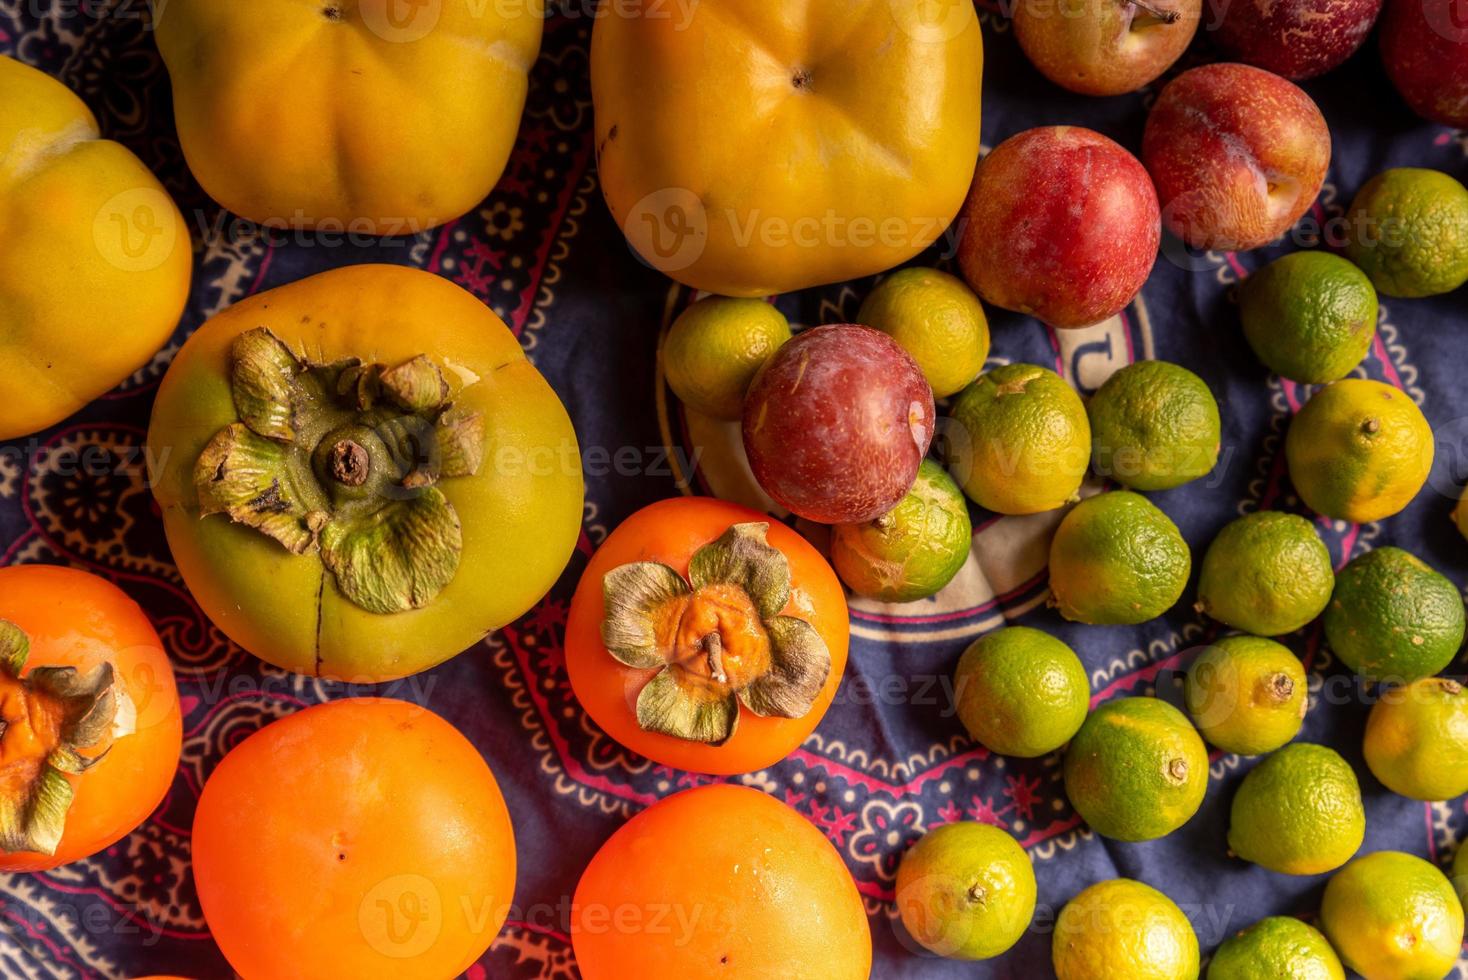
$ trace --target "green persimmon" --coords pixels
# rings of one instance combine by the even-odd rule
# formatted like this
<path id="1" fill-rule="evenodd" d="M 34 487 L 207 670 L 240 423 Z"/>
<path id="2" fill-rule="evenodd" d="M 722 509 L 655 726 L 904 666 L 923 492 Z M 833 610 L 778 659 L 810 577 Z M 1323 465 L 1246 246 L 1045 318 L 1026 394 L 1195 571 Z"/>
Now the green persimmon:
<path id="1" fill-rule="evenodd" d="M 182 347 L 159 389 L 148 438 L 154 493 L 180 574 L 206 614 L 234 641 L 267 662 L 300 673 L 368 684 L 406 676 L 441 663 L 527 611 L 559 577 L 578 539 L 583 503 L 579 448 L 565 408 L 501 321 L 471 294 L 430 273 L 396 266 L 357 266 L 321 274 L 244 300 L 207 322 Z"/>

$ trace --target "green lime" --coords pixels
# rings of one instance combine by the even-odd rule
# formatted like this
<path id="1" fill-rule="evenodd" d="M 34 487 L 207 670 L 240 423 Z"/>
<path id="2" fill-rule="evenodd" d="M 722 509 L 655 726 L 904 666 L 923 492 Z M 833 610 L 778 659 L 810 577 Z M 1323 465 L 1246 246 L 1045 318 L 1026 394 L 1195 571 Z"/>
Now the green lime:
<path id="1" fill-rule="evenodd" d="M 1309 743 L 1293 743 L 1266 757 L 1246 775 L 1232 802 L 1228 846 L 1240 857 L 1274 871 L 1294 875 L 1318 874 L 1340 867 L 1354 855 L 1364 840 L 1365 816 L 1359 785 L 1351 766 L 1333 749 Z"/>
<path id="2" fill-rule="evenodd" d="M 1452 883 L 1461 904 L 1468 900 L 1468 842 L 1460 841 L 1452 865 Z"/>
<path id="3" fill-rule="evenodd" d="M 1393 297 L 1412 298 L 1451 292 L 1468 280 L 1468 188 L 1444 172 L 1419 168 L 1397 168 L 1384 171 L 1359 190 L 1346 216 L 1350 227 L 1346 249 L 1348 257 L 1364 270 L 1379 291 Z"/>
<path id="4" fill-rule="evenodd" d="M 1049 566 L 1052 601 L 1066 619 L 1091 624 L 1138 624 L 1160 616 L 1178 601 L 1186 585 L 1191 567 L 1191 552 L 1174 523 L 1145 497 L 1127 490 L 1097 494 L 1077 504 L 1062 520 L 1051 543 Z"/>
<path id="5" fill-rule="evenodd" d="M 1170 362 L 1143 360 L 1119 369 L 1106 380 L 1089 402 L 1088 413 L 1092 434 L 1092 456 L 1097 473 L 1133 489 L 1148 491 L 1170 489 L 1205 475 L 1214 468 L 1220 449 L 1220 418 L 1217 403 L 1205 382 L 1193 372 Z"/>
<path id="6" fill-rule="evenodd" d="M 1068 743 L 1083 723 L 1089 710 L 1090 682 L 1081 662 L 1070 646 L 1042 631 L 1014 625 L 981 636 L 970 645 L 960 659 L 955 676 L 956 711 L 972 738 L 1000 755 L 1030 758 L 1046 755 Z"/>
<path id="7" fill-rule="evenodd" d="M 1261 920 L 1223 942 L 1211 957 L 1206 976 L 1209 980 L 1345 980 L 1342 963 L 1322 933 L 1304 922 L 1288 916 L 1273 916 Z"/>
<path id="8" fill-rule="evenodd" d="M 931 597 L 949 583 L 963 566 L 970 552 L 972 529 L 966 499 L 952 478 L 934 460 L 923 460 L 915 484 L 893 510 L 865 523 L 834 526 L 831 541 L 831 561 L 843 581 L 858 595 L 894 604 Z"/>
<path id="9" fill-rule="evenodd" d="M 1364 739 L 1364 757 L 1371 772 L 1389 789 L 1405 797 L 1427 801 L 1449 800 L 1468 792 L 1468 692 L 1453 679 L 1430 677 L 1384 691 L 1369 714 Z"/>
<path id="10" fill-rule="evenodd" d="M 1118 878 L 1091 885 L 1066 904 L 1057 919 L 1052 942 L 1052 961 L 1058 980 L 1121 980 L 1195 980 L 1199 972 L 1200 953 L 1197 937 L 1187 917 L 1173 901 L 1156 889 L 1133 879 Z"/>
<path id="11" fill-rule="evenodd" d="M 1030 514 L 1055 509 L 1075 499 L 1090 462 L 1091 438 L 1085 407 L 1074 390 L 1054 372 L 1032 364 L 1012 364 L 990 370 L 958 395 L 952 410 L 957 425 L 948 430 L 950 466 L 967 494 L 982 507 L 1001 514 Z"/>
<path id="12" fill-rule="evenodd" d="M 954 959 L 979 960 L 997 956 L 1012 947 L 1031 924 L 1038 890 L 1031 862 L 1023 848 L 1006 831 L 984 823 L 963 821 L 932 828 L 904 854 L 896 877 L 895 902 L 905 928 L 926 950 Z"/>
<path id="13" fill-rule="evenodd" d="M 1261 511 L 1236 519 L 1224 527 L 1209 546 L 1201 564 L 1197 609 L 1222 623 L 1263 637 L 1294 632 L 1318 616 L 1329 602 L 1335 579 L 1329 553 L 1310 521 L 1300 516 L 1276 511 Z"/>
<path id="14" fill-rule="evenodd" d="M 887 333 L 915 360 L 938 399 L 953 395 L 973 381 L 983 369 L 991 345 L 987 318 L 978 297 L 960 278 L 934 269 L 911 267 L 894 272 L 879 283 L 862 304 L 855 321 Z"/>
<path id="15" fill-rule="evenodd" d="M 1153 697 L 1128 697 L 1105 703 L 1091 713 L 1066 750 L 1063 767 L 1065 791 L 1075 809 L 1097 834 L 1121 841 L 1141 841 L 1162 837 L 1186 823 L 1200 807 L 1208 784 L 1208 761 L 1204 743 L 1185 715 L 1167 703 Z"/>
<path id="16" fill-rule="evenodd" d="M 1413 555 L 1396 547 L 1382 547 L 1367 552 L 1350 561 L 1338 574 L 1331 600 L 1324 617 L 1324 629 L 1329 646 L 1346 666 L 1365 677 L 1408 681 L 1437 674 L 1455 658 L 1465 636 L 1465 610 L 1461 593 L 1450 581 Z"/>
<path id="17" fill-rule="evenodd" d="M 1247 278 L 1239 293 L 1240 311 L 1245 337 L 1261 361 L 1276 374 L 1301 383 L 1322 384 L 1343 378 L 1365 358 L 1375 334 L 1378 311 L 1377 294 L 1368 277 L 1352 262 L 1323 251 L 1302 251 L 1283 256 Z"/>
<path id="18" fill-rule="evenodd" d="M 1328 517 L 1360 523 L 1377 521 L 1400 512 L 1425 484 L 1434 456 L 1434 434 L 1418 407 L 1404 392 L 1382 382 L 1352 378 L 1332 383 L 1315 394 L 1296 415 L 1288 430 L 1285 449 L 1290 477 L 1301 498 L 1314 511 Z"/>
<path id="19" fill-rule="evenodd" d="M 1321 927 L 1347 967 L 1370 979 L 1421 980 L 1442 978 L 1452 971 L 1458 959 L 1464 932 L 1463 907 L 1445 875 L 1432 864 L 1416 856 L 1396 851 L 1377 851 L 1353 860 L 1333 876 L 1325 888 L 1321 909 Z"/>
<path id="20" fill-rule="evenodd" d="M 1187 670 L 1185 696 L 1189 714 L 1206 740 L 1224 751 L 1245 755 L 1258 755 L 1274 751 L 1292 740 L 1299 731 L 1308 706 L 1307 680 L 1301 661 L 1287 648 L 1272 640 L 1253 636 L 1228 636 L 1207 647 Z"/>
<path id="21" fill-rule="evenodd" d="M 662 358 L 668 384 L 684 405 L 710 417 L 733 421 L 740 418 L 744 397 L 756 373 L 792 335 L 788 321 L 778 309 L 763 300 L 709 296 L 691 305 L 676 318 L 663 343 Z"/>

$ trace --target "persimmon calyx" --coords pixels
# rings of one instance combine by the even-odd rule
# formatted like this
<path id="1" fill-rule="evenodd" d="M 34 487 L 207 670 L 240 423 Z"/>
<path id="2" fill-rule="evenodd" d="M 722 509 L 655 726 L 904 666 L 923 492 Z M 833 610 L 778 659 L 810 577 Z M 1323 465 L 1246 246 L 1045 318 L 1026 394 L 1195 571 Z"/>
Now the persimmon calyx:
<path id="1" fill-rule="evenodd" d="M 118 683 L 111 663 L 104 663 L 84 672 L 72 667 L 37 666 L 21 677 L 29 656 L 29 641 L 24 631 L 10 621 L 0 620 L 0 851 L 54 854 L 61 840 L 74 792 L 69 776 L 80 775 L 102 760 L 115 740 L 136 730 L 136 709 L 123 687 Z"/>
<path id="2" fill-rule="evenodd" d="M 231 393 L 239 420 L 217 433 L 198 457 L 193 476 L 202 518 L 218 514 L 265 534 L 296 555 L 318 553 L 343 595 L 369 612 L 388 614 L 422 607 L 432 601 L 455 576 L 462 552 L 462 530 L 456 510 L 437 485 L 441 480 L 477 474 L 486 452 L 484 416 L 455 408 L 443 371 L 423 354 L 391 367 L 352 360 L 320 365 L 298 357 L 266 327 L 241 333 L 231 349 Z"/>
<path id="3" fill-rule="evenodd" d="M 737 730 L 741 705 L 758 715 L 797 718 L 807 715 L 832 670 L 829 648 L 818 632 L 806 620 L 781 614 L 791 596 L 789 562 L 782 553 L 767 543 L 768 523 L 735 524 L 691 557 L 687 579 L 666 564 L 649 560 L 615 567 L 603 580 L 605 615 L 600 633 L 610 655 L 628 667 L 658 671 L 640 691 L 636 707 L 637 720 L 643 730 L 716 745 L 726 742 Z"/>

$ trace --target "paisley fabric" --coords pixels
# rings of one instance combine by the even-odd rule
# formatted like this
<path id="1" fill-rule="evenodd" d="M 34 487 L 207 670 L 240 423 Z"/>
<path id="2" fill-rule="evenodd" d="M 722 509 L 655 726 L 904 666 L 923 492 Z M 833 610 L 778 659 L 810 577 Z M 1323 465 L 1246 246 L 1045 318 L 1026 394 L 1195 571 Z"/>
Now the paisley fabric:
<path id="1" fill-rule="evenodd" d="M 199 611 L 173 566 L 150 495 L 144 437 L 153 392 L 181 340 L 207 317 L 243 297 L 342 264 L 381 261 L 421 267 L 466 287 L 504 317 L 568 406 L 584 447 L 588 487 L 582 546 L 553 592 L 520 621 L 440 668 L 376 692 L 420 701 L 450 720 L 476 742 L 500 779 L 517 827 L 521 868 L 511 920 L 469 977 L 566 978 L 578 976 L 566 928 L 578 872 L 619 824 L 652 801 L 709 779 L 659 767 L 620 748 L 588 721 L 569 693 L 561 648 L 569 597 L 589 554 L 618 522 L 643 504 L 681 492 L 708 492 L 761 503 L 738 450 L 737 430 L 686 416 L 655 367 L 659 333 L 694 297 L 640 263 L 609 216 L 598 191 L 587 73 L 592 0 L 554 3 L 518 143 L 504 179 L 480 208 L 448 226 L 410 238 L 354 240 L 344 235 L 270 235 L 217 209 L 188 175 L 172 124 L 169 92 L 142 0 L 0 0 L 0 49 L 61 78 L 93 107 L 107 135 L 125 142 L 160 175 L 191 222 L 198 257 L 192 300 L 172 344 L 119 389 L 53 429 L 0 446 L 0 563 L 47 562 L 83 567 L 114 580 L 146 608 L 178 666 L 185 718 L 184 757 L 170 795 L 149 821 L 106 853 L 52 872 L 0 877 L 0 976 L 23 978 L 125 977 L 159 972 L 207 979 L 232 975 L 210 938 L 190 876 L 189 827 L 202 782 L 228 749 L 261 726 L 304 705 L 359 692 L 268 668 L 229 642 Z M 1214 752 L 1204 810 L 1164 841 L 1125 845 L 1092 836 L 1062 796 L 1057 755 L 1029 762 L 998 758 L 967 740 L 952 710 L 951 669 L 971 638 L 1012 621 L 1048 629 L 1077 648 L 1089 670 L 1096 700 L 1148 692 L 1176 699 L 1188 649 L 1218 633 L 1186 600 L 1161 619 L 1131 629 L 1071 626 L 1046 607 L 1045 543 L 1058 515 L 1005 519 L 976 511 L 973 557 L 956 581 L 936 599 L 897 608 L 854 602 L 852 659 L 838 700 L 817 732 L 782 764 L 738 780 L 776 795 L 819 827 L 847 861 L 870 915 L 878 977 L 1048 977 L 1050 925 L 1061 904 L 1090 882 L 1118 875 L 1136 876 L 1168 892 L 1191 917 L 1205 950 L 1266 913 L 1315 915 L 1325 879 L 1281 877 L 1230 857 L 1225 842 L 1229 797 L 1252 761 Z M 1364 180 L 1388 165 L 1430 166 L 1468 177 L 1468 135 L 1419 122 L 1391 92 L 1372 44 L 1345 67 L 1307 86 L 1332 124 L 1336 154 L 1322 196 L 1286 246 L 1241 255 L 1168 250 L 1139 298 L 1115 320 L 1061 335 L 1021 317 L 995 312 L 993 362 L 1031 361 L 1054 367 L 1086 394 L 1119 366 L 1144 357 L 1174 360 L 1203 375 L 1218 397 L 1224 420 L 1223 458 L 1212 477 L 1153 497 L 1178 523 L 1197 556 L 1226 521 L 1259 508 L 1302 510 L 1285 472 L 1281 437 L 1310 391 L 1267 374 L 1243 343 L 1233 302 L 1236 283 L 1279 251 L 1316 242 Z M 1468 547 L 1448 522 L 1468 451 L 1464 293 L 1427 301 L 1384 300 L 1377 342 L 1358 373 L 1399 386 L 1421 405 L 1439 437 L 1432 483 L 1403 514 L 1380 524 L 1317 523 L 1338 566 L 1373 545 L 1403 545 L 1460 583 L 1468 576 Z M 928 828 L 965 818 L 1003 826 L 1028 848 L 1039 880 L 1040 913 L 1017 949 L 989 964 L 957 964 L 915 953 L 894 924 L 893 879 L 902 851 Z M 1367 849 L 1397 848 L 1445 862 L 1468 823 L 1463 800 L 1422 805 L 1387 793 L 1366 771 L 1359 748 L 1367 709 L 1322 641 L 1318 623 L 1285 640 L 1306 662 L 1314 704 L 1300 738 L 1334 745 L 1357 767 L 1368 803 Z M 1155 86 L 1135 95 L 1092 101 L 1058 91 L 1025 63 L 997 6 L 986 6 L 985 145 L 1036 124 L 1085 123 L 1136 149 Z M 853 319 L 869 280 L 777 298 L 794 323 L 805 326 Z M 918 261 L 950 266 L 949 240 Z M 1210 57 L 1203 41 L 1183 65 Z M 271 166 L 269 145 L 251 165 Z"/>

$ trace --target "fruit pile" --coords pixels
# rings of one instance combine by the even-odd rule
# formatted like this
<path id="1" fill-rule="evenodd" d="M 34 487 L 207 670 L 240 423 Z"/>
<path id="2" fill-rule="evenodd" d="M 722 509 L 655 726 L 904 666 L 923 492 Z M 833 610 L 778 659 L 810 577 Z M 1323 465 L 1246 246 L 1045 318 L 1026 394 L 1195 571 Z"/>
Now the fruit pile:
<path id="1" fill-rule="evenodd" d="M 704 0 L 673 17 L 603 8 L 590 37 L 596 171 L 609 212 L 639 258 L 689 291 L 658 343 L 657 369 L 688 418 L 731 437 L 748 500 L 675 495 L 640 508 L 603 537 L 588 534 L 587 473 L 571 415 L 515 333 L 478 296 L 432 272 L 387 264 L 334 268 L 227 304 L 163 354 L 192 295 L 193 231 L 162 183 L 56 78 L 0 55 L 0 440 L 25 438 L 67 422 L 157 356 L 169 365 L 151 399 L 147 517 L 167 536 L 179 595 L 228 640 L 295 684 L 366 686 L 369 696 L 328 698 L 237 739 L 211 772 L 189 753 L 173 643 L 122 590 L 92 573 L 37 562 L 0 567 L 0 870 L 43 873 L 111 851 L 164 802 L 180 766 L 195 794 L 190 873 L 210 936 L 241 978 L 454 977 L 475 967 L 517 908 L 517 810 L 497 780 L 514 748 L 475 744 L 439 714 L 377 688 L 433 669 L 523 617 L 585 553 L 544 690 L 567 686 L 603 765 L 669 774 L 581 869 L 561 924 L 582 978 L 868 977 L 873 971 L 872 908 L 888 911 L 909 956 L 992 960 L 1043 931 L 1058 978 L 1158 978 L 1235 977 L 1443 977 L 1462 954 L 1468 846 L 1444 869 L 1414 854 L 1370 847 L 1363 779 L 1410 800 L 1441 802 L 1468 795 L 1468 692 L 1448 675 L 1466 636 L 1463 592 L 1419 556 L 1385 543 L 1334 559 L 1319 526 L 1378 524 L 1404 511 L 1428 485 L 1439 440 L 1409 390 L 1366 377 L 1382 302 L 1446 296 L 1468 284 L 1468 188 L 1443 170 L 1393 166 L 1360 183 L 1335 236 L 1274 258 L 1235 290 L 1243 340 L 1299 406 L 1277 446 L 1286 492 L 1220 526 L 1197 561 L 1167 493 L 1218 474 L 1232 417 L 1195 365 L 1138 359 L 1090 387 L 1070 365 L 990 357 L 1003 331 L 1043 330 L 1051 343 L 1126 315 L 1158 263 L 1278 246 L 1318 204 L 1332 160 L 1332 131 L 1301 83 L 1350 59 L 1377 26 L 1388 76 L 1412 111 L 1443 125 L 1468 128 L 1468 39 L 1457 0 L 1242 0 L 1214 13 L 1197 0 L 1017 0 L 1006 24 L 1036 70 L 1071 93 L 1105 98 L 1155 87 L 1135 148 L 1072 124 L 1017 131 L 980 153 L 980 16 L 964 1 L 935 14 L 920 2 Z M 535 5 L 342 0 L 170 1 L 151 20 L 171 80 L 178 147 L 203 192 L 246 219 L 310 237 L 340 227 L 375 240 L 432 230 L 441 246 L 506 172 L 544 28 Z M 952 816 L 912 837 L 883 821 L 891 891 L 861 889 L 829 837 L 762 775 L 811 743 L 854 663 L 850 598 L 889 608 L 933 600 L 975 565 L 976 529 L 1031 517 L 1047 526 L 1048 615 L 984 632 L 950 659 L 952 707 L 975 757 L 1049 765 L 1084 835 L 1130 845 L 1160 840 L 1194 821 L 1219 758 L 1246 769 L 1215 837 L 1231 858 L 1275 876 L 1327 876 L 1316 921 L 1266 916 L 1207 951 L 1184 909 L 1151 883 L 1093 875 L 1044 925 L 1028 844 L 1000 825 Z M 1205 643 L 1182 654 L 1179 688 L 1114 697 L 1063 638 L 1137 625 L 1193 613 Z M 1357 767 L 1336 749 L 1299 739 L 1318 695 L 1306 662 L 1280 640 L 1313 627 L 1370 703 Z M 855 317 L 793 326 L 772 296 L 850 281 Z M 1468 538 L 1468 493 L 1453 518 Z"/>

